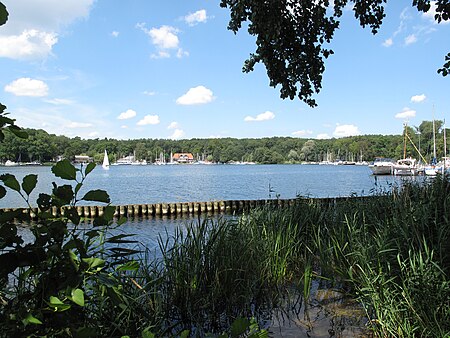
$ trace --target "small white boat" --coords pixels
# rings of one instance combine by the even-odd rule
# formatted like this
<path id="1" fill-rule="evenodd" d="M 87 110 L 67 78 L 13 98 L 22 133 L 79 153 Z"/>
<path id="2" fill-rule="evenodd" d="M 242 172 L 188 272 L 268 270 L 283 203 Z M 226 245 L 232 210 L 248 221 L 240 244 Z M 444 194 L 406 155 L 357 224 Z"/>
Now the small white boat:
<path id="1" fill-rule="evenodd" d="M 103 169 L 104 169 L 108 170 L 110 165 L 109 162 L 109 160 L 106 149 L 105 149 L 104 153 L 104 157 L 102 165 Z"/>
<path id="2" fill-rule="evenodd" d="M 417 160 L 413 158 L 405 158 L 397 161 L 397 162 L 394 166 L 394 175 L 401 176 L 415 176 L 419 174 L 420 170 L 420 169 L 417 163 Z"/>
<path id="3" fill-rule="evenodd" d="M 7 160 L 4 165 L 7 166 L 17 166 L 20 164 L 18 163 L 13 161 Z"/>
<path id="4" fill-rule="evenodd" d="M 394 168 L 395 163 L 393 159 L 387 158 L 377 157 L 374 162 L 368 166 L 371 170 L 374 176 L 375 175 L 389 175 L 393 174 Z"/>

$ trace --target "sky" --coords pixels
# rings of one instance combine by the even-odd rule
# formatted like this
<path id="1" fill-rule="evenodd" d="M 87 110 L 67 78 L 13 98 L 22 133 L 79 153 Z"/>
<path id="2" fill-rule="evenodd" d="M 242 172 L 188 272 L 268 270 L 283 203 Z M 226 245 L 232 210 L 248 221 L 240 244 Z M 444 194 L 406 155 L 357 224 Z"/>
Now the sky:
<path id="1" fill-rule="evenodd" d="M 450 49 L 450 21 L 440 24 L 434 23 L 432 10 L 426 16 L 411 6 L 411 1 L 389 1 L 383 25 L 377 36 L 359 26 L 350 7 L 344 12 L 339 29 L 329 47 L 336 53 L 326 60 L 321 92 L 314 96 L 319 107 L 312 108 L 299 100 L 281 100 L 278 88 L 270 87 L 264 66 L 259 63 L 252 73 L 242 73 L 243 62 L 255 51 L 255 39 L 244 29 L 235 34 L 227 28 L 230 12 L 219 7 L 220 0 L 129 0 L 2 0 L 10 13 L 8 22 L 0 28 L 0 102 L 7 106 L 17 125 L 28 128 L 43 129 L 50 133 L 69 137 L 129 139 L 147 138 L 161 139 L 222 138 L 254 138 L 284 136 L 317 139 L 373 134 L 401 134 L 404 122 L 417 127 L 423 120 L 446 119 L 450 125 L 450 76 L 444 77 L 437 73 Z"/>

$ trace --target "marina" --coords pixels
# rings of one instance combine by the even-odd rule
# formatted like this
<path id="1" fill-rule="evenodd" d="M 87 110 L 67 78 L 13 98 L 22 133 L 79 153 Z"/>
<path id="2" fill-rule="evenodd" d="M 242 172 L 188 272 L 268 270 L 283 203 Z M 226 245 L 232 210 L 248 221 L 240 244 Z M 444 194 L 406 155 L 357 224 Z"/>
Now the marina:
<path id="1" fill-rule="evenodd" d="M 122 205 L 208 201 L 285 199 L 292 199 L 299 196 L 317 198 L 356 196 L 367 196 L 377 191 L 391 189 L 393 185 L 401 184 L 402 178 L 394 176 L 374 176 L 368 166 L 343 165 L 210 165 L 134 166 L 111 166 L 106 171 L 99 165 L 89 175 L 79 195 L 91 189 L 107 190 L 113 205 Z M 53 182 L 60 184 L 68 182 L 55 177 L 48 166 L 0 167 L 0 174 L 11 173 L 20 181 L 26 174 L 38 174 L 37 191 L 49 193 Z M 15 208 L 28 206 L 16 192 L 8 191 L 7 195 L 0 201 L 0 208 Z M 38 196 L 33 192 L 30 200 L 33 207 Z M 422 179 L 424 177 L 412 177 L 407 179 Z"/>

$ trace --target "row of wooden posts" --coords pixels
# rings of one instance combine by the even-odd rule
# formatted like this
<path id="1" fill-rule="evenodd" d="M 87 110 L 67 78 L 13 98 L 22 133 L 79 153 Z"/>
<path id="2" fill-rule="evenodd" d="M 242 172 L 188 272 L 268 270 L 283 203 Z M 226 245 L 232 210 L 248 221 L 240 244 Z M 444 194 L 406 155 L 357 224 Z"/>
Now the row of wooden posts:
<path id="1" fill-rule="evenodd" d="M 154 204 L 135 204 L 115 206 L 114 217 L 143 217 L 189 215 L 211 214 L 218 213 L 230 213 L 228 214 L 238 213 L 252 209 L 256 207 L 267 205 L 272 205 L 281 207 L 294 205 L 300 201 L 305 201 L 305 199 L 296 199 L 246 200 L 229 200 L 221 201 L 199 202 L 158 203 Z M 80 217 L 89 218 L 94 218 L 103 215 L 106 206 L 90 205 L 76 206 L 77 213 Z M 20 210 L 25 214 L 28 214 L 32 219 L 36 218 L 38 212 L 38 208 L 24 209 L 19 208 L 11 209 L 2 208 L 3 211 Z M 55 216 L 64 215 L 68 207 L 54 207 L 49 211 Z M 346 198 L 323 198 L 319 199 L 307 199 L 316 202 L 335 203 L 341 199 L 348 199 Z"/>
<path id="2" fill-rule="evenodd" d="M 270 204 L 280 206 L 294 205 L 298 199 L 278 199 L 274 200 L 232 200 L 220 201 L 198 202 L 160 203 L 150 204 L 135 204 L 115 206 L 115 217 L 141 217 L 184 215 L 191 215 L 221 213 L 237 213 L 255 208 L 256 207 Z M 90 205 L 76 206 L 77 213 L 80 217 L 93 218 L 103 215 L 106 206 Z M 53 216 L 64 215 L 68 207 L 52 207 L 50 210 Z M 32 208 L 30 209 L 21 209 L 23 213 L 27 213 L 34 219 L 38 213 L 38 208 Z M 10 209 L 3 208 L 4 211 L 17 210 L 21 208 Z"/>

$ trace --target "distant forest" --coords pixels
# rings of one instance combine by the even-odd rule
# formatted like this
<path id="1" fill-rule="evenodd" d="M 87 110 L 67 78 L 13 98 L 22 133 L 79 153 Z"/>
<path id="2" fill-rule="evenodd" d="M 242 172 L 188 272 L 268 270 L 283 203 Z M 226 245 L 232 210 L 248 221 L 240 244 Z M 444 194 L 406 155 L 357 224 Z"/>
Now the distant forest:
<path id="1" fill-rule="evenodd" d="M 3 164 L 6 160 L 26 162 L 38 161 L 43 163 L 55 161 L 59 156 L 73 160 L 76 155 L 87 155 L 91 157 L 97 162 L 101 162 L 105 148 L 108 151 L 111 163 L 121 157 L 135 154 L 137 160 L 145 160 L 152 163 L 162 152 L 168 161 L 171 152 L 185 152 L 192 153 L 195 159 L 205 159 L 213 162 L 228 163 L 234 161 L 246 161 L 264 164 L 313 162 L 326 161 L 364 161 L 371 162 L 377 157 L 387 157 L 398 159 L 404 157 L 404 135 L 366 135 L 319 140 L 315 139 L 284 137 L 275 137 L 255 139 L 247 138 L 239 139 L 231 138 L 171 140 L 165 139 L 138 139 L 130 140 L 100 139 L 82 139 L 78 137 L 72 138 L 50 134 L 43 130 L 25 129 L 30 137 L 21 140 L 5 130 L 5 140 L 0 145 L 0 160 Z M 408 140 L 406 150 L 408 156 L 420 158 L 412 142 L 429 163 L 433 155 L 433 121 L 423 121 L 419 127 L 407 127 Z M 443 121 L 435 121 L 436 137 L 436 149 L 438 158 L 444 156 L 444 138 Z"/>

